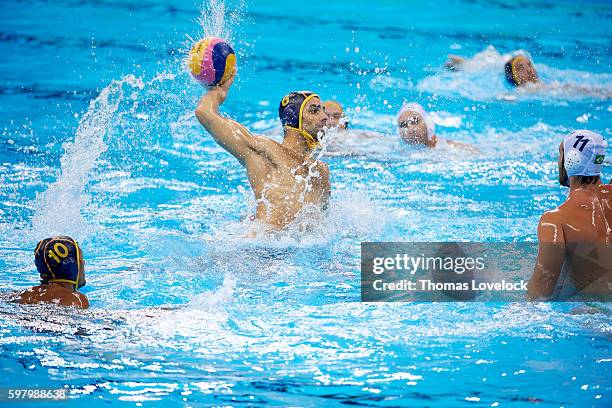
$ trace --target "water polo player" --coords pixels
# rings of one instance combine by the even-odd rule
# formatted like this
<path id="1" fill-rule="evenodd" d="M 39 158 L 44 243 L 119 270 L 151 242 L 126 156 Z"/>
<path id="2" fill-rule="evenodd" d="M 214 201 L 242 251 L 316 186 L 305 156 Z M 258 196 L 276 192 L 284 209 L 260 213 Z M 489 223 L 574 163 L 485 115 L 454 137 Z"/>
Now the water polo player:
<path id="1" fill-rule="evenodd" d="M 330 100 L 323 103 L 325 110 L 329 117 L 328 122 L 328 127 L 333 128 L 337 128 L 339 132 L 348 129 L 348 121 L 344 113 L 344 110 L 341 104 L 336 101 Z"/>
<path id="2" fill-rule="evenodd" d="M 276 229 L 284 228 L 293 221 L 304 207 L 319 209 L 326 208 L 330 193 L 329 170 L 327 165 L 317 160 L 312 152 L 318 146 L 328 119 L 318 95 L 310 92 L 293 92 L 282 98 L 279 108 L 279 115 L 284 131 L 284 138 L 281 144 L 268 138 L 251 134 L 245 127 L 230 119 L 220 115 L 219 107 L 225 100 L 234 78 L 233 72 L 229 79 L 217 86 L 209 88 L 208 92 L 202 97 L 195 111 L 196 117 L 217 142 L 222 147 L 235 157 L 246 170 L 248 179 L 256 199 L 256 219 Z"/>
<path id="3" fill-rule="evenodd" d="M 418 103 L 413 102 L 404 104 L 398 113 L 396 119 L 398 128 L 398 132 L 402 140 L 408 144 L 422 146 L 432 148 L 439 146 L 441 142 L 449 147 L 462 149 L 470 153 L 480 153 L 474 146 L 464 143 L 438 138 L 435 133 L 435 124 L 429 113 Z"/>
<path id="4" fill-rule="evenodd" d="M 361 129 L 349 129 L 349 121 L 345 114 L 343 106 L 338 101 L 330 100 L 323 103 L 325 110 L 329 117 L 328 124 L 328 128 L 335 130 L 330 133 L 330 137 L 326 140 L 325 151 L 328 156 L 361 156 L 366 157 L 375 155 L 380 151 L 381 141 L 383 137 L 380 133 L 369 130 Z"/>
<path id="5" fill-rule="evenodd" d="M 528 296 L 533 299 L 554 299 L 582 295 L 603 294 L 609 296 L 612 292 L 612 186 L 601 184 L 601 169 L 604 159 L 607 143 L 601 135 L 587 130 L 578 130 L 567 135 L 559 147 L 559 184 L 570 188 L 568 198 L 557 209 L 543 213 L 538 226 L 539 252 L 533 275 L 528 283 Z"/>
<path id="6" fill-rule="evenodd" d="M 397 120 L 398 132 L 403 141 L 410 144 L 422 145 L 428 147 L 435 147 L 437 143 L 437 138 L 435 134 L 435 125 L 429 114 L 423 108 L 419 103 L 405 103 L 397 114 Z"/>
<path id="7" fill-rule="evenodd" d="M 520 54 L 513 57 L 508 61 L 506 63 L 504 67 L 506 79 L 508 83 L 514 86 L 521 86 L 528 83 L 539 83 L 539 78 L 537 72 L 530 58 L 524 55 Z"/>
<path id="8" fill-rule="evenodd" d="M 36 247 L 34 255 L 36 267 L 40 275 L 40 285 L 31 288 L 19 294 L 17 299 L 20 304 L 53 303 L 65 306 L 74 306 L 85 309 L 89 307 L 89 302 L 86 296 L 77 290 L 86 284 L 83 256 L 78 244 L 74 239 L 66 236 L 58 236 L 41 240 Z"/>
<path id="9" fill-rule="evenodd" d="M 539 78 L 536 70 L 531 58 L 523 51 L 516 51 L 512 57 L 504 63 L 504 68 L 505 78 L 510 85 L 517 87 L 530 83 L 540 83 Z M 494 61 L 502 57 L 494 48 L 490 47 L 478 54 L 472 59 L 467 59 L 463 57 L 455 55 L 448 55 L 448 59 L 445 63 L 445 67 L 452 71 L 462 70 L 470 61 L 473 65 L 477 57 L 480 62 L 490 61 Z"/>

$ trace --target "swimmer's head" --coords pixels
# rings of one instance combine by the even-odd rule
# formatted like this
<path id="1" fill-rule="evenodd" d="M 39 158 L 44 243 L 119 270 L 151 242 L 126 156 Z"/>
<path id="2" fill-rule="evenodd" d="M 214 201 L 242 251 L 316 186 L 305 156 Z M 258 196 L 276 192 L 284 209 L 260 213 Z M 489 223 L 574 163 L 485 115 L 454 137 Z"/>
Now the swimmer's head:
<path id="1" fill-rule="evenodd" d="M 57 237 L 47 238 L 40 241 L 35 250 L 35 264 L 40 275 L 41 284 L 46 284 L 55 282 L 60 283 L 69 283 L 74 285 L 75 290 L 86 285 L 83 255 L 76 241 L 70 237 L 64 236 L 55 236 Z"/>
<path id="2" fill-rule="evenodd" d="M 348 125 L 348 121 L 344 113 L 343 107 L 337 101 L 330 100 L 323 103 L 325 110 L 329 117 L 328 122 L 328 127 L 342 129 L 347 129 Z"/>
<path id="3" fill-rule="evenodd" d="M 435 125 L 429 114 L 423 108 L 419 103 L 406 103 L 400 110 L 397 116 L 398 133 L 404 142 L 411 144 L 418 144 L 428 146 L 434 146 L 436 138 L 435 133 Z"/>
<path id="4" fill-rule="evenodd" d="M 520 86 L 526 83 L 535 83 L 539 81 L 537 72 L 530 58 L 524 55 L 516 55 L 507 62 L 504 68 L 507 81 L 514 86 Z"/>
<path id="5" fill-rule="evenodd" d="M 569 187 L 569 181 L 571 177 L 575 177 L 579 184 L 594 184 L 600 181 L 601 168 L 604 160 L 607 143 L 604 137 L 597 133 L 586 130 L 577 130 L 567 135 L 559 147 L 559 159 L 558 163 L 559 171 L 559 181 L 561 185 Z"/>
<path id="6" fill-rule="evenodd" d="M 324 110 L 319 96 L 313 92 L 303 91 L 293 92 L 283 97 L 279 106 L 279 117 L 284 128 L 296 130 L 302 135 L 308 144 L 309 148 L 313 149 L 318 146 L 319 139 L 323 134 L 325 126 L 327 125 L 328 117 Z"/>

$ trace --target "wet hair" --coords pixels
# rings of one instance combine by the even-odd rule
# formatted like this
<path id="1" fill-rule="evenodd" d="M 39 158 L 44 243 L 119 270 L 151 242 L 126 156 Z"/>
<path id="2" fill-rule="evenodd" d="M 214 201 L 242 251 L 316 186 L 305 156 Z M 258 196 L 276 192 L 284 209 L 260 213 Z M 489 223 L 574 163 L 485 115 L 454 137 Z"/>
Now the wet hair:
<path id="1" fill-rule="evenodd" d="M 582 185 L 597 184 L 600 180 L 600 176 L 586 176 L 578 175 L 580 176 L 576 176 L 579 184 Z"/>
<path id="2" fill-rule="evenodd" d="M 506 62 L 504 66 L 505 74 L 506 79 L 509 84 L 513 86 L 518 86 L 518 82 L 517 82 L 515 77 L 514 76 L 512 68 L 512 63 L 516 57 L 515 57 Z"/>

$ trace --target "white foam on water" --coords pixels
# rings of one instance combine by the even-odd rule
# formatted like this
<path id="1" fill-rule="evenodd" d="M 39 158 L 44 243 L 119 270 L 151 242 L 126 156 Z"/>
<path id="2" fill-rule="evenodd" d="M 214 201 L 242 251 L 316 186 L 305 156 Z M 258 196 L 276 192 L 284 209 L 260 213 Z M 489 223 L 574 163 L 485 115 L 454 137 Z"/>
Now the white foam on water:
<path id="1" fill-rule="evenodd" d="M 189 308 L 204 310 L 218 309 L 231 300 L 234 294 L 236 286 L 236 279 L 233 274 L 228 272 L 224 276 L 223 284 L 217 290 L 211 291 L 207 291 L 194 297 L 189 304 Z"/>
<path id="2" fill-rule="evenodd" d="M 222 245 L 224 251 L 232 247 L 239 248 L 245 245 L 259 245 L 271 248 L 326 246 L 346 237 L 360 237 L 364 239 L 375 239 L 382 236 L 393 223 L 392 215 L 378 203 L 369 197 L 367 193 L 360 191 L 333 191 L 328 211 L 323 211 L 314 206 L 305 206 L 296 217 L 285 229 L 278 231 L 272 230 L 267 226 L 255 220 L 251 220 L 250 215 L 254 213 L 254 201 L 251 190 L 241 189 L 241 196 L 237 195 L 236 200 L 245 200 L 248 204 L 248 209 L 244 219 L 239 222 L 222 222 L 213 232 L 209 239 L 213 245 Z"/>
<path id="3" fill-rule="evenodd" d="M 462 117 L 458 115 L 454 115 L 450 113 L 445 111 L 435 112 L 431 111 L 433 112 L 429 112 L 435 124 L 439 126 L 456 128 L 460 128 L 462 124 Z"/>

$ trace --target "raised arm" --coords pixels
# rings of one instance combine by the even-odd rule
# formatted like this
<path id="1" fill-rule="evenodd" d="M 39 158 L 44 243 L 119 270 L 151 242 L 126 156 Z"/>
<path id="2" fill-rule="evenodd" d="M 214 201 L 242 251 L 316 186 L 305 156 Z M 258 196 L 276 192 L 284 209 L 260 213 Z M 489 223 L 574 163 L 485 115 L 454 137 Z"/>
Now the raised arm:
<path id="1" fill-rule="evenodd" d="M 538 233 L 539 247 L 537 259 L 533 274 L 528 284 L 528 298 L 533 300 L 544 299 L 549 299 L 553 293 L 562 269 L 563 264 L 565 260 L 565 236 L 561 224 L 558 222 L 556 213 L 547 212 L 542 216 L 538 226 Z"/>
<path id="2" fill-rule="evenodd" d="M 219 107 L 225 100 L 234 79 L 234 74 L 232 77 L 218 86 L 211 87 L 205 95 L 201 99 L 195 111 L 195 114 L 199 121 L 213 137 L 218 144 L 239 160 L 241 164 L 245 164 L 247 155 L 251 152 L 253 146 L 256 142 L 255 138 L 245 127 L 234 121 L 219 114 Z"/>

